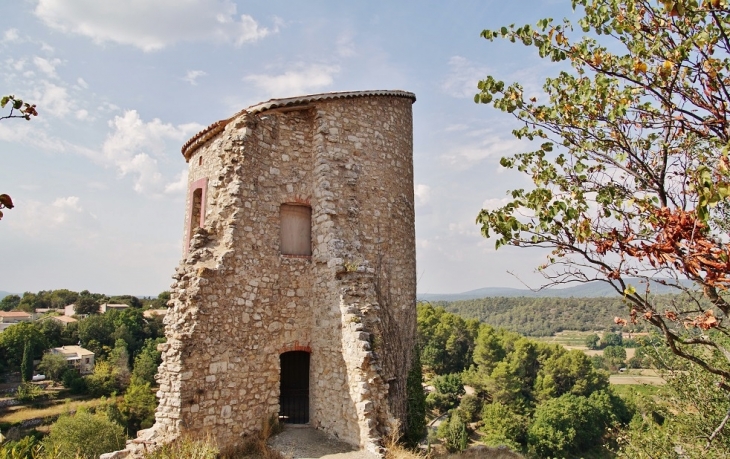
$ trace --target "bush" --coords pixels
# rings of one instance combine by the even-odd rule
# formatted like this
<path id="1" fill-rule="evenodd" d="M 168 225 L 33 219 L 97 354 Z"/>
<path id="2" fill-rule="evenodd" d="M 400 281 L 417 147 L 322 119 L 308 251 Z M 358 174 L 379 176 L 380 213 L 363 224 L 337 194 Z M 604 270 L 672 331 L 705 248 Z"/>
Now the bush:
<path id="1" fill-rule="evenodd" d="M 21 402 L 30 402 L 38 398 L 43 397 L 44 393 L 42 388 L 31 383 L 25 382 L 19 385 L 16 391 L 16 399 Z"/>
<path id="2" fill-rule="evenodd" d="M 473 395 L 465 395 L 461 400 L 459 405 L 459 409 L 465 416 L 465 420 L 468 422 L 473 422 L 477 421 L 482 408 L 482 404 L 480 399 Z"/>
<path id="3" fill-rule="evenodd" d="M 165 445 L 152 453 L 145 455 L 145 459 L 178 459 L 182 458 L 191 459 L 217 459 L 219 451 L 212 441 L 196 440 L 186 437 Z"/>
<path id="4" fill-rule="evenodd" d="M 63 375 L 68 368 L 67 360 L 62 355 L 46 352 L 43 356 L 39 365 L 38 368 L 48 379 L 56 381 Z"/>
<path id="5" fill-rule="evenodd" d="M 96 459 L 101 454 L 123 449 L 126 441 L 126 435 L 122 426 L 109 420 L 103 413 L 92 414 L 80 408 L 75 415 L 63 415 L 51 427 L 49 435 L 43 440 L 44 450 L 53 452 L 56 457 L 66 457 L 86 459 Z"/>
<path id="6" fill-rule="evenodd" d="M 71 393 L 76 394 L 82 394 L 86 392 L 87 388 L 86 381 L 75 370 L 71 369 L 67 369 L 62 375 L 62 382 L 65 388 L 70 389 Z"/>

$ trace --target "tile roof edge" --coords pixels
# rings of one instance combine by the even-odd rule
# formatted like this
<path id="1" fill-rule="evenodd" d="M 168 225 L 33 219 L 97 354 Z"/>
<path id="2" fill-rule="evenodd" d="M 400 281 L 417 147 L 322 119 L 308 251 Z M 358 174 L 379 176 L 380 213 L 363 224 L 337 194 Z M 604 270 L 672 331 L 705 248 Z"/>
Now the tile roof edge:
<path id="1" fill-rule="evenodd" d="M 258 114 L 276 108 L 302 105 L 317 101 L 347 98 L 352 98 L 376 96 L 399 97 L 408 98 L 415 102 L 416 98 L 415 94 L 407 91 L 399 90 L 368 90 L 364 91 L 348 91 L 313 94 L 294 97 L 274 99 L 256 104 L 238 112 L 229 118 L 215 122 L 196 134 L 185 143 L 181 149 L 181 151 L 186 161 L 188 162 L 193 152 L 213 137 L 224 130 L 227 124 L 237 117 L 245 113 L 252 114 Z"/>

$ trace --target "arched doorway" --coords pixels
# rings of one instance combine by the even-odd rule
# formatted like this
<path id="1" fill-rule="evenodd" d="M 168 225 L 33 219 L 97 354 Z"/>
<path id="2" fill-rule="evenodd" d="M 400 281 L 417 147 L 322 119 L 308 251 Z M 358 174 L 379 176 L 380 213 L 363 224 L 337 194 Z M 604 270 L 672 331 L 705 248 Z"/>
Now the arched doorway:
<path id="1" fill-rule="evenodd" d="M 309 422 L 309 377 L 310 353 L 303 351 L 291 351 L 280 354 L 281 373 L 280 378 L 280 418 L 284 423 L 305 424 Z"/>

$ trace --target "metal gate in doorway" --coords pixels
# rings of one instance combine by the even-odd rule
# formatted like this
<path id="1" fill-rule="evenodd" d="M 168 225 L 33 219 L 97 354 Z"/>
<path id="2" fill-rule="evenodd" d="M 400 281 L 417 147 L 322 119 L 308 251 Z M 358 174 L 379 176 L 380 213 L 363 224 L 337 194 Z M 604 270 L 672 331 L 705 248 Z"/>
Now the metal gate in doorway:
<path id="1" fill-rule="evenodd" d="M 309 421 L 309 375 L 310 353 L 303 351 L 293 351 L 280 354 L 281 371 L 280 378 L 280 420 L 286 423 L 299 424 L 307 424 Z"/>

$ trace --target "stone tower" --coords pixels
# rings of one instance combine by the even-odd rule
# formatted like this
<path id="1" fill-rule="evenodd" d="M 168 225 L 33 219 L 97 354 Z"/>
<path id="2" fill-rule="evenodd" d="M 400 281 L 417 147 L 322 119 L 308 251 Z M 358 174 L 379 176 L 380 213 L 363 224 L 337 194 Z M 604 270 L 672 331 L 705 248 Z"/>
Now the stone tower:
<path id="1" fill-rule="evenodd" d="M 412 93 L 397 91 L 366 91 L 322 94 L 268 101 L 251 107 L 196 134 L 181 150 L 190 168 L 183 255 L 172 289 L 172 308 L 165 319 L 167 340 L 158 377 L 160 385 L 156 424 L 146 435 L 169 439 L 180 435 L 213 436 L 221 446 L 237 444 L 242 436 L 259 429 L 264 419 L 277 414 L 284 422 L 307 423 L 352 444 L 375 451 L 382 436 L 405 418 L 406 380 L 415 339 L 415 249 L 412 147 Z"/>

